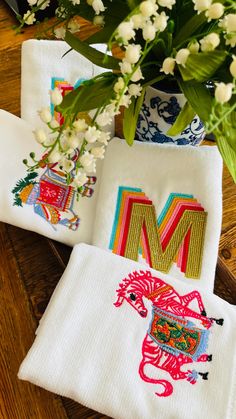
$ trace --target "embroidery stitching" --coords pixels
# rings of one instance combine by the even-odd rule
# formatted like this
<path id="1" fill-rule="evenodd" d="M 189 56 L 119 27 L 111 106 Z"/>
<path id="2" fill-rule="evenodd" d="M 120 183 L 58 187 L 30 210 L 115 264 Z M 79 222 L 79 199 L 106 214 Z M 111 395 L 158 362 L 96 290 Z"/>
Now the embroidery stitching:
<path id="1" fill-rule="evenodd" d="M 56 87 L 57 88 L 61 91 L 63 97 L 71 91 L 77 88 L 83 83 L 84 79 L 80 79 L 76 82 L 74 86 L 73 86 L 63 78 L 53 77 L 51 79 L 51 88 L 53 91 Z M 54 105 L 51 101 L 50 106 L 52 116 L 58 121 L 58 122 L 61 126 L 64 122 L 64 119 L 61 113 L 56 111 Z"/>
<path id="2" fill-rule="evenodd" d="M 20 179 L 12 190 L 15 197 L 13 205 L 19 206 L 23 206 L 22 204 L 32 205 L 35 213 L 45 219 L 55 229 L 54 225 L 59 224 L 69 228 L 71 230 L 76 231 L 78 228 L 80 223 L 80 219 L 73 209 L 74 205 L 76 192 L 74 187 L 67 185 L 65 175 L 60 171 L 55 169 L 55 165 L 46 165 L 46 169 L 41 176 L 36 172 L 28 174 L 24 179 Z M 96 182 L 96 177 L 90 176 L 87 182 L 83 187 L 82 196 L 91 197 L 93 193 L 93 189 L 91 188 Z"/>
<path id="3" fill-rule="evenodd" d="M 168 372 L 173 380 L 186 380 L 192 384 L 195 384 L 200 376 L 204 380 L 208 380 L 208 372 L 199 372 L 194 369 L 185 371 L 181 370 L 182 365 L 203 362 L 208 362 L 212 361 L 212 355 L 206 354 L 210 334 L 210 330 L 214 323 L 222 326 L 225 320 L 207 317 L 205 308 L 200 293 L 196 290 L 182 296 L 171 286 L 159 278 L 153 276 L 150 271 L 135 271 L 122 280 L 117 291 L 117 299 L 113 306 L 120 307 L 125 300 L 138 312 L 141 317 L 147 317 L 147 310 L 143 301 L 144 297 L 152 301 L 152 317 L 150 325 L 142 344 L 142 359 L 139 366 L 139 372 L 140 378 L 146 382 L 163 386 L 163 391 L 154 393 L 158 396 L 163 397 L 170 396 L 173 392 L 173 384 L 167 380 L 159 379 L 154 379 L 145 373 L 145 365 L 151 365 L 162 370 Z M 189 308 L 190 303 L 195 300 L 199 309 L 195 310 Z M 197 325 L 188 319 L 195 319 Z"/>
<path id="4" fill-rule="evenodd" d="M 24 206 L 21 204 L 26 204 L 33 205 L 34 212 L 49 222 L 54 229 L 56 224 L 60 224 L 74 231 L 78 229 L 80 223 L 80 219 L 73 209 L 75 201 L 76 192 L 74 187 L 67 185 L 65 174 L 59 170 L 54 169 L 56 165 L 48 164 L 44 173 L 40 175 L 36 172 L 30 173 L 23 179 L 20 179 L 12 190 L 15 198 L 13 205 L 20 206 Z M 68 82 L 63 79 L 65 78 L 51 77 L 51 89 L 59 88 L 63 97 L 71 91 L 80 86 L 84 79 L 80 79 L 75 83 L 74 87 Z M 97 178 L 94 176 L 88 176 L 88 181 L 83 186 L 82 196 L 90 198 L 94 192 L 91 187 L 96 183 Z M 56 111 L 54 105 L 50 103 L 51 114 L 61 125 L 65 122 L 62 114 Z M 79 113 L 80 117 L 88 121 L 90 118 L 87 113 Z M 73 158 L 75 165 L 78 158 L 78 151 L 75 151 Z"/>
<path id="5" fill-rule="evenodd" d="M 160 215 L 156 222 L 156 215 L 154 206 L 152 202 L 144 193 L 140 188 L 135 188 L 119 187 L 115 214 L 109 248 L 115 253 L 137 261 L 141 246 L 143 255 L 150 267 L 168 273 L 173 262 L 176 262 L 180 270 L 188 277 L 196 279 L 200 277 L 202 261 L 207 215 L 203 208 L 192 195 L 171 193 Z"/>

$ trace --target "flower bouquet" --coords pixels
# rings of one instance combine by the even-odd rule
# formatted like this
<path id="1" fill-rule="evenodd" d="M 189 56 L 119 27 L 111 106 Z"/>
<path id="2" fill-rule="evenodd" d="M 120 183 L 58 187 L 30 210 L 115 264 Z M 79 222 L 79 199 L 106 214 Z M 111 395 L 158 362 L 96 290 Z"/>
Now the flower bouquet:
<path id="1" fill-rule="evenodd" d="M 51 90 L 51 100 L 63 117 L 63 123 L 59 123 L 53 119 L 49 109 L 45 108 L 40 111 L 41 118 L 47 125 L 50 131 L 41 129 L 35 131 L 36 140 L 45 148 L 41 158 L 37 160 L 32 154 L 33 164 L 25 160 L 29 171 L 46 164 L 58 164 L 66 176 L 68 184 L 72 184 L 77 190 L 78 197 L 81 195 L 89 173 L 96 172 L 96 160 L 104 157 L 105 148 L 110 138 L 110 134 L 106 127 L 124 106 L 123 128 L 124 136 L 129 145 L 133 144 L 139 114 L 144 100 L 146 88 L 165 79 L 166 83 L 175 83 L 188 100 L 167 134 L 176 135 L 184 129 L 197 114 L 203 122 L 207 133 L 213 133 L 220 151 L 235 182 L 236 180 L 236 5 L 234 0 L 163 0 L 57 0 L 58 6 L 55 13 L 56 17 L 51 30 L 56 37 L 63 39 L 68 43 L 68 47 L 77 51 L 95 64 L 107 70 L 93 79 L 84 81 L 81 85 L 63 98 L 59 89 Z M 22 25 L 35 23 L 38 10 L 46 8 L 50 4 L 50 0 L 27 0 L 31 9 L 20 20 Z M 78 15 L 92 22 L 98 30 L 84 42 L 79 39 Z M 102 53 L 90 45 L 104 42 L 107 47 L 107 53 Z M 119 58 L 111 53 L 118 46 L 120 51 Z"/>

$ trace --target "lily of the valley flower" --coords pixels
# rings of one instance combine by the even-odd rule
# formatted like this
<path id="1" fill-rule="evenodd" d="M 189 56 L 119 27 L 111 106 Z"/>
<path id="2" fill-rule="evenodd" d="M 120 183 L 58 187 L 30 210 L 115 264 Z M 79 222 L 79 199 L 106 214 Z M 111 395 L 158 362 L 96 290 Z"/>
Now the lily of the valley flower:
<path id="1" fill-rule="evenodd" d="M 158 0 L 158 4 L 163 7 L 165 7 L 171 10 L 173 5 L 175 5 L 176 1 L 174 0 Z"/>
<path id="2" fill-rule="evenodd" d="M 231 99 L 232 95 L 232 91 L 234 86 L 232 83 L 228 83 L 226 84 L 222 82 L 218 83 L 216 83 L 215 95 L 216 101 L 222 104 L 223 104 L 227 102 Z"/>
<path id="3" fill-rule="evenodd" d="M 188 44 L 188 48 L 191 54 L 197 54 L 199 52 L 200 46 L 198 42 L 197 41 L 193 41 L 195 42 L 190 42 L 192 43 Z"/>
<path id="4" fill-rule="evenodd" d="M 157 30 L 158 31 L 162 32 L 166 29 L 167 25 L 167 22 L 169 18 L 165 13 L 163 10 L 160 14 L 157 14 L 154 20 L 154 25 Z"/>
<path id="5" fill-rule="evenodd" d="M 221 21 L 219 25 L 221 27 L 228 33 L 231 33 L 236 32 L 236 14 L 234 14 L 230 13 L 230 14 L 225 15 L 223 19 Z"/>
<path id="6" fill-rule="evenodd" d="M 74 150 L 82 146 L 83 140 L 83 136 L 81 135 L 77 135 L 73 134 L 69 137 L 68 142 L 68 146 L 70 147 Z"/>
<path id="7" fill-rule="evenodd" d="M 177 64 L 181 65 L 185 67 L 186 62 L 190 54 L 190 53 L 189 49 L 185 48 L 181 49 L 177 52 L 175 59 Z"/>
<path id="8" fill-rule="evenodd" d="M 54 34 L 57 39 L 64 39 L 65 37 L 66 31 L 64 27 L 62 26 L 54 29 Z"/>
<path id="9" fill-rule="evenodd" d="M 130 40 L 135 38 L 135 32 L 133 28 L 134 25 L 133 24 L 132 20 L 125 22 L 123 22 L 119 25 L 117 30 L 117 34 L 116 38 L 118 39 L 121 38 L 125 43 L 129 41 Z"/>
<path id="10" fill-rule="evenodd" d="M 97 116 L 96 121 L 96 123 L 101 127 L 102 127 L 106 126 L 112 122 L 112 117 L 110 113 L 106 111 L 105 111 L 101 113 Z"/>
<path id="11" fill-rule="evenodd" d="M 131 21 L 133 22 L 133 28 L 136 29 L 142 29 L 146 21 L 145 17 L 142 14 L 138 13 L 140 14 L 136 14 L 131 17 Z"/>
<path id="12" fill-rule="evenodd" d="M 77 33 L 80 29 L 80 25 L 76 19 L 71 19 L 68 24 L 68 30 L 72 33 Z"/>
<path id="13" fill-rule="evenodd" d="M 213 19 L 219 19 L 224 13 L 224 8 L 223 4 L 219 3 L 212 3 L 209 8 L 206 10 L 205 14 L 208 19 L 208 22 L 212 20 Z"/>
<path id="14" fill-rule="evenodd" d="M 93 0 L 91 3 L 87 1 L 87 2 L 91 4 L 96 14 L 99 15 L 100 13 L 105 11 L 105 7 L 102 1 L 100 0 Z"/>
<path id="15" fill-rule="evenodd" d="M 158 8 L 158 5 L 150 0 L 146 0 L 146 1 L 141 2 L 140 6 L 140 10 L 141 14 L 145 17 L 149 17 L 155 14 Z"/>
<path id="16" fill-rule="evenodd" d="M 220 38 L 218 34 L 213 32 L 205 36 L 201 41 L 200 39 L 201 49 L 204 52 L 213 51 L 220 43 Z"/>
<path id="17" fill-rule="evenodd" d="M 103 159 L 104 157 L 105 151 L 105 147 L 103 146 L 99 146 L 101 147 L 95 147 L 91 149 L 91 152 L 94 157 L 98 159 Z"/>
<path id="18" fill-rule="evenodd" d="M 123 74 L 128 74 L 132 72 L 132 65 L 126 61 L 124 59 L 120 64 L 119 62 L 120 69 L 122 73 Z"/>
<path id="19" fill-rule="evenodd" d="M 233 61 L 231 63 L 229 68 L 230 70 L 231 75 L 235 78 L 236 78 L 236 57 L 234 54 L 233 56 Z"/>
<path id="20" fill-rule="evenodd" d="M 60 163 L 61 167 L 68 173 L 72 171 L 74 168 L 74 162 L 68 159 L 64 158 Z"/>
<path id="21" fill-rule="evenodd" d="M 55 129 L 59 128 L 60 124 L 59 123 L 56 119 L 52 119 L 50 123 L 50 127 L 53 129 Z"/>
<path id="22" fill-rule="evenodd" d="M 99 140 L 100 134 L 101 134 L 100 130 L 99 130 L 94 126 L 89 126 L 87 130 L 84 135 L 85 140 L 89 143 L 94 143 Z"/>
<path id="23" fill-rule="evenodd" d="M 236 45 L 236 33 L 235 35 L 231 34 L 233 35 L 226 35 L 226 45 L 230 45 L 233 49 Z"/>
<path id="24" fill-rule="evenodd" d="M 85 120 L 83 119 L 80 119 L 76 120 L 73 124 L 73 128 L 74 128 L 76 132 L 82 132 L 86 130 L 88 126 Z"/>
<path id="25" fill-rule="evenodd" d="M 141 68 L 139 67 L 138 67 L 131 77 L 131 81 L 134 82 L 136 82 L 142 79 L 144 79 L 143 75 L 142 74 Z"/>
<path id="26" fill-rule="evenodd" d="M 202 12 L 207 10 L 211 6 L 212 0 L 193 0 L 194 4 L 194 11 L 195 9 L 198 13 L 198 14 Z"/>
<path id="27" fill-rule="evenodd" d="M 130 95 L 136 97 L 140 96 L 142 91 L 142 88 L 140 84 L 130 84 L 128 90 Z"/>
<path id="28" fill-rule="evenodd" d="M 128 63 L 132 64 L 136 64 L 139 60 L 141 53 L 141 45 L 137 44 L 129 44 L 126 48 L 125 55 L 125 59 Z"/>
<path id="29" fill-rule="evenodd" d="M 90 154 L 87 150 L 82 156 L 80 159 L 80 162 L 82 166 L 83 166 L 85 170 L 90 168 L 92 163 L 94 162 L 94 157 L 91 153 Z"/>
<path id="30" fill-rule="evenodd" d="M 62 157 L 61 153 L 59 151 L 55 150 L 53 150 L 51 154 L 48 156 L 48 160 L 49 162 L 54 164 L 60 162 L 60 161 Z"/>
<path id="31" fill-rule="evenodd" d="M 163 62 L 162 67 L 160 71 L 165 73 L 166 74 L 170 74 L 174 75 L 174 71 L 175 65 L 176 62 L 174 58 L 170 57 L 167 57 Z"/>
<path id="32" fill-rule="evenodd" d="M 95 16 L 93 20 L 93 24 L 99 26 L 104 26 L 105 22 L 104 16 L 102 15 L 95 15 Z"/>
<path id="33" fill-rule="evenodd" d="M 42 0 L 38 0 L 37 2 L 37 6 L 39 6 L 39 9 L 42 10 L 46 9 L 50 4 L 50 0 L 47 0 L 42 3 Z"/>
<path id="34" fill-rule="evenodd" d="M 27 25 L 31 25 L 36 21 L 35 14 L 36 13 L 34 13 L 29 10 L 30 11 L 28 11 L 23 15 L 23 19 L 24 21 Z"/>
<path id="35" fill-rule="evenodd" d="M 114 90 L 117 94 L 118 93 L 124 88 L 125 84 L 124 79 L 121 77 L 120 76 L 114 86 Z"/>
<path id="36" fill-rule="evenodd" d="M 147 22 L 143 28 L 142 35 L 143 35 L 143 39 L 149 42 L 155 39 L 157 29 L 156 28 L 152 23 L 153 22 Z"/>
<path id="37" fill-rule="evenodd" d="M 42 129 L 38 129 L 33 132 L 36 140 L 39 144 L 43 144 L 46 141 L 47 137 L 47 136 L 44 130 Z"/>
<path id="38" fill-rule="evenodd" d="M 55 89 L 50 91 L 51 101 L 55 106 L 60 105 L 63 99 L 63 97 L 60 90 L 56 87 Z"/>
<path id="39" fill-rule="evenodd" d="M 42 108 L 38 113 L 42 121 L 42 122 L 49 123 L 51 122 L 52 118 L 51 112 L 49 107 L 44 107 L 46 108 Z"/>
<path id="40" fill-rule="evenodd" d="M 76 187 L 82 187 L 88 180 L 88 178 L 84 172 L 80 171 L 78 171 L 78 172 L 74 178 L 73 183 Z"/>

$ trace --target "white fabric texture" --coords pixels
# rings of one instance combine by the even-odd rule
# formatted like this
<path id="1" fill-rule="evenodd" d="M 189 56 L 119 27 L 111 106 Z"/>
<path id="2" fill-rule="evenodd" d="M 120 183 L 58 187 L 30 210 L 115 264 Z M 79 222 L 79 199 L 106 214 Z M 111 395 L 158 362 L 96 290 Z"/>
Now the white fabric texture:
<path id="1" fill-rule="evenodd" d="M 45 217 L 45 210 L 49 211 L 48 216 L 51 217 L 49 207 L 41 206 L 32 190 L 28 203 L 23 203 L 22 206 L 13 205 L 14 201 L 14 195 L 11 191 L 16 186 L 20 179 L 24 178 L 27 174 L 26 167 L 21 161 L 28 157 L 30 152 L 34 151 L 37 157 L 42 154 L 42 148 L 35 140 L 30 126 L 23 120 L 5 111 L 0 110 L 0 136 L 1 144 L 0 167 L 0 194 L 1 198 L 0 203 L 0 217 L 1 221 L 29 230 L 34 231 L 55 240 L 65 243 L 72 246 L 79 242 L 91 242 L 95 210 L 99 186 L 100 171 L 101 167 L 99 164 L 96 175 L 97 179 L 96 185 L 91 185 L 91 188 L 94 192 L 91 197 L 83 197 L 77 202 L 75 198 L 71 199 L 73 196 L 68 199 L 72 206 L 73 212 L 79 216 L 79 227 L 75 230 L 75 221 L 73 221 L 74 215 L 71 210 L 61 211 L 61 203 L 55 204 L 55 208 L 58 212 L 60 219 L 65 221 L 67 225 L 57 223 L 51 224 Z M 39 185 L 46 170 L 45 168 L 37 171 L 39 175 L 34 181 Z M 55 182 L 51 177 L 52 187 L 51 192 L 54 192 L 53 187 L 61 182 Z M 65 186 L 62 185 L 65 191 Z"/>
<path id="2" fill-rule="evenodd" d="M 195 147 L 187 146 L 183 147 L 136 142 L 130 147 L 123 141 L 119 139 L 113 139 L 109 145 L 107 150 L 102 172 L 99 195 L 97 205 L 92 244 L 105 249 L 115 249 L 111 244 L 115 222 L 118 217 L 117 209 L 118 205 L 117 200 L 119 187 L 130 188 L 140 188 L 148 199 L 153 203 L 159 223 L 159 217 L 171 194 L 183 194 L 188 196 L 192 195 L 207 213 L 201 272 L 198 280 L 186 278 L 183 272 L 173 263 L 169 273 L 178 279 L 195 283 L 200 287 L 211 290 L 213 289 L 221 227 L 222 213 L 222 160 L 217 148 L 210 146 Z M 140 256 L 139 262 L 147 262 Z M 122 254 L 115 251 L 114 253 Z"/>
<path id="3" fill-rule="evenodd" d="M 91 246 L 81 244 L 74 247 L 69 263 L 54 293 L 38 329 L 36 339 L 21 366 L 18 375 L 20 379 L 27 380 L 48 390 L 73 399 L 102 413 L 118 419 L 198 419 L 202 417 L 209 419 L 234 419 L 236 414 L 235 357 L 236 327 L 235 308 L 216 296 L 203 290 L 198 293 L 196 288 L 149 269 L 149 273 L 143 271 L 143 265 Z M 166 350 L 152 340 L 151 351 L 147 333 L 151 320 L 151 311 L 152 303 L 164 312 L 167 305 L 169 315 L 176 319 L 170 324 L 174 329 L 187 319 L 191 322 L 186 327 L 197 327 L 202 337 L 209 332 L 208 343 L 197 356 L 209 356 L 208 360 L 194 361 L 176 352 Z M 200 316 L 196 300 L 186 302 L 182 297 L 194 290 L 201 299 L 208 317 Z M 163 380 L 159 383 L 152 383 L 143 379 L 138 371 L 143 361 L 149 364 L 144 367 L 146 377 Z M 142 317 L 139 299 L 144 298 L 142 302 L 148 315 Z M 195 376 L 197 381 L 191 384 L 185 376 Z M 122 291 L 122 301 L 117 300 L 118 288 Z M 123 279 L 127 277 L 127 286 L 121 290 L 120 283 L 126 284 Z M 134 294 L 138 289 L 142 291 L 134 302 Z M 147 346 L 143 350 L 144 360 L 142 354 L 142 345 L 145 339 Z M 177 308 L 181 306 L 183 311 L 180 317 Z M 192 308 L 191 314 L 186 312 L 188 306 Z M 166 398 L 156 394 L 165 392 Z M 209 318 L 213 317 L 218 320 L 219 324 Z M 168 396 L 164 390 L 168 386 Z M 167 291 L 168 283 L 172 288 Z M 178 372 L 178 361 L 181 365 Z M 163 355 L 158 359 L 160 351 Z M 176 375 L 174 380 L 170 374 Z M 113 305 L 117 301 L 121 304 Z"/>
<path id="4" fill-rule="evenodd" d="M 107 70 L 93 64 L 76 51 L 71 51 L 63 57 L 64 54 L 69 51 L 70 47 L 65 41 L 32 40 L 28 40 L 22 43 L 21 72 L 21 117 L 35 128 L 44 125 L 39 118 L 38 111 L 44 107 L 50 106 L 50 99 L 49 92 L 52 87 L 52 78 L 63 79 L 71 85 L 74 86 L 79 79 L 90 79 Z M 96 48 L 104 52 L 104 45 L 97 43 Z"/>

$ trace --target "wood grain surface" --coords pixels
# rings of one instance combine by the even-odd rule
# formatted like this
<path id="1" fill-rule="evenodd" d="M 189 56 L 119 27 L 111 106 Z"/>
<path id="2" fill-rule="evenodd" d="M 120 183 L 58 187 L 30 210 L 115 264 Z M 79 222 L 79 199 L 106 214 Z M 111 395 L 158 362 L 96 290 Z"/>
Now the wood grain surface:
<path id="1" fill-rule="evenodd" d="M 65 398 L 59 397 L 40 388 L 17 379 L 17 373 L 19 366 L 33 342 L 37 325 L 47 305 L 51 295 L 63 272 L 70 256 L 71 249 L 66 246 L 57 243 L 33 233 L 15 227 L 0 223 L 0 354 L 0 419 L 49 419 L 106 418 L 104 416 Z M 16 22 L 14 17 L 4 3 L 0 0 L 0 78 L 1 82 L 0 107 L 20 117 L 20 73 L 21 45 L 24 40 L 35 37 L 35 27 L 28 27 L 21 35 L 15 35 L 12 27 Z M 231 303 L 236 305 L 236 188 L 227 170 L 225 168 L 223 186 L 223 219 L 216 278 L 215 293 Z M 82 19 L 81 37 L 85 39 L 94 29 Z"/>

